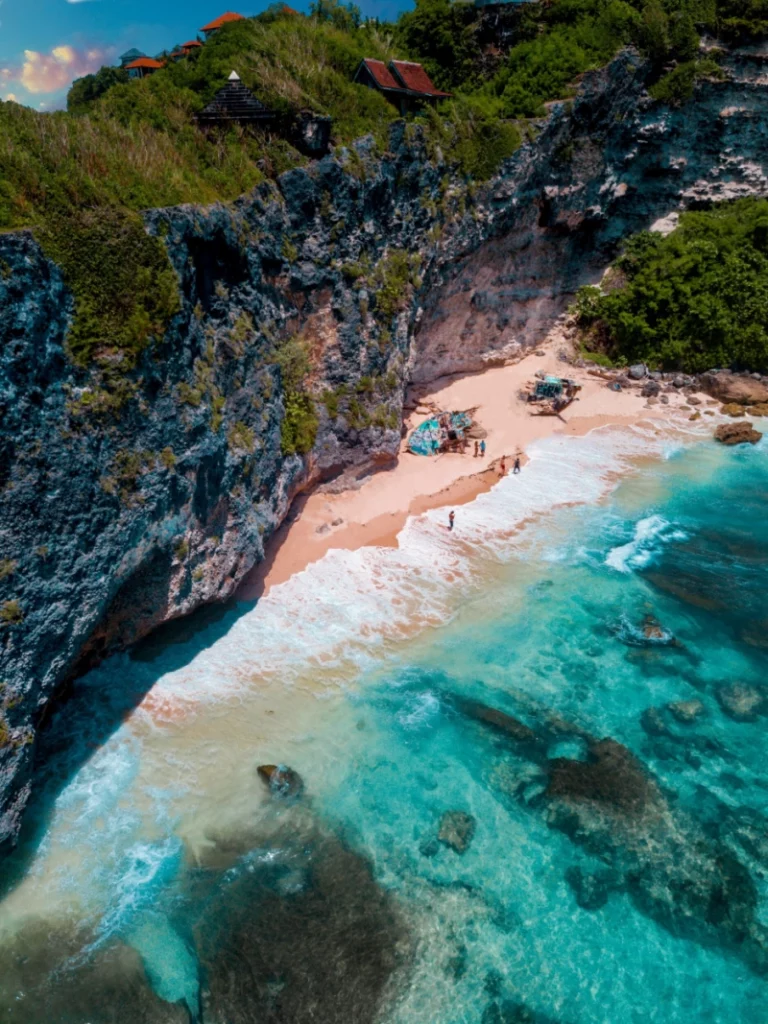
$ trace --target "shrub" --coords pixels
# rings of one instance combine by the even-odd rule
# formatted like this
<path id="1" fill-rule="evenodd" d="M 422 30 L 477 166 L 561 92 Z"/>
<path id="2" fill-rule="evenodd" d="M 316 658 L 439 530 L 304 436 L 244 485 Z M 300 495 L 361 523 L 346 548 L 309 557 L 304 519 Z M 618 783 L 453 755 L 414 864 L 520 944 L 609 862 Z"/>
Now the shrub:
<path id="1" fill-rule="evenodd" d="M 256 441 L 254 432 L 248 425 L 241 421 L 237 421 L 231 426 L 228 437 L 229 448 L 234 452 L 240 451 L 251 453 L 255 450 Z"/>
<path id="2" fill-rule="evenodd" d="M 0 581 L 12 575 L 15 571 L 17 567 L 17 562 L 11 559 L 5 558 L 0 560 Z"/>
<path id="3" fill-rule="evenodd" d="M 24 617 L 22 610 L 18 601 L 14 599 L 5 601 L 0 606 L 0 623 L 7 626 L 18 625 L 23 621 Z"/>
<path id="4" fill-rule="evenodd" d="M 187 558 L 189 551 L 189 545 L 187 539 L 181 539 L 174 545 L 174 555 L 179 562 L 183 562 Z"/>

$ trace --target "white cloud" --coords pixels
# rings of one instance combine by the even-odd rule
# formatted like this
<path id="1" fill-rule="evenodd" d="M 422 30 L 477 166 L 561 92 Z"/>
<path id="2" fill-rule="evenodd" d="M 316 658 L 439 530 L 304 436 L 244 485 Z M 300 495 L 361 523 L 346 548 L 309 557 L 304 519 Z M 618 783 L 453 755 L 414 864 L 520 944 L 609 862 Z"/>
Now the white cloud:
<path id="1" fill-rule="evenodd" d="M 60 45 L 52 49 L 50 53 L 46 54 L 31 50 L 24 50 L 24 63 L 19 71 L 5 75 L 10 69 L 0 69 L 0 77 L 17 81 L 31 94 L 43 94 L 57 91 L 69 86 L 73 80 L 98 70 L 111 56 L 111 51 L 94 48 L 80 50 L 68 45 Z"/>
<path id="2" fill-rule="evenodd" d="M 8 93 L 6 97 L 5 96 L 6 101 L 12 101 L 16 103 L 17 99 L 16 95 L 12 93 Z"/>

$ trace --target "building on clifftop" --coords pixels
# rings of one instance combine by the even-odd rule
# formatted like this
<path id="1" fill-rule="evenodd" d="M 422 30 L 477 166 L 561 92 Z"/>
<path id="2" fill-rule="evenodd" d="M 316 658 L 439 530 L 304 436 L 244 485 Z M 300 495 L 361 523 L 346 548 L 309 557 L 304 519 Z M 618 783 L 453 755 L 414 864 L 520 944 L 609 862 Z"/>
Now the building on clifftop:
<path id="1" fill-rule="evenodd" d="M 232 71 L 227 84 L 217 92 L 214 98 L 197 116 L 198 123 L 204 126 L 228 125 L 233 123 L 266 125 L 274 121 L 275 116 L 242 82 L 236 72 Z"/>
<path id="2" fill-rule="evenodd" d="M 165 66 L 164 62 L 148 57 L 141 57 L 125 65 L 125 70 L 127 70 L 131 78 L 142 78 L 151 74 Z"/>
<path id="3" fill-rule="evenodd" d="M 422 65 L 418 63 L 392 60 L 387 66 L 383 61 L 369 58 L 363 58 L 352 81 L 377 90 L 396 106 L 402 115 L 419 108 L 425 103 L 436 104 L 439 100 L 449 98 L 452 94 L 440 90 L 435 87 Z"/>
<path id="4" fill-rule="evenodd" d="M 209 23 L 200 30 L 205 36 L 208 39 L 225 24 L 235 21 L 244 20 L 243 16 L 237 13 L 231 12 L 226 12 Z"/>
<path id="5" fill-rule="evenodd" d="M 127 65 L 138 59 L 146 57 L 144 53 L 135 48 L 131 48 L 119 57 L 121 68 L 126 68 Z"/>

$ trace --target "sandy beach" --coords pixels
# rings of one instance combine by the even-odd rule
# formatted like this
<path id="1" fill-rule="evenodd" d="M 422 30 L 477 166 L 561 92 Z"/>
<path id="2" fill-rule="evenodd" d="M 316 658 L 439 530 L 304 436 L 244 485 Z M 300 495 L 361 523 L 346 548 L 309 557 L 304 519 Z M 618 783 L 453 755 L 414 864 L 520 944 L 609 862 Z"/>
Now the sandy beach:
<path id="1" fill-rule="evenodd" d="M 353 550 L 367 545 L 396 546 L 398 534 L 409 516 L 417 516 L 435 507 L 461 506 L 489 489 L 499 480 L 499 462 L 504 455 L 510 473 L 514 456 L 520 453 L 524 472 L 526 448 L 534 441 L 554 434 L 583 435 L 601 426 L 629 426 L 643 419 L 666 418 L 685 402 L 685 395 L 670 395 L 670 405 L 650 408 L 638 391 L 611 391 L 603 379 L 563 363 L 556 354 L 561 345 L 551 344 L 513 364 L 489 369 L 481 373 L 441 379 L 411 392 L 407 405 L 416 407 L 405 419 L 408 434 L 436 408 L 443 410 L 475 410 L 474 419 L 487 432 L 485 457 L 473 457 L 471 444 L 465 454 L 444 453 L 426 458 L 406 452 L 404 437 L 397 460 L 366 478 L 355 488 L 335 494 L 323 487 L 297 499 L 287 519 L 272 539 L 265 559 L 244 582 L 240 595 L 243 599 L 256 599 L 323 557 L 331 549 Z M 537 371 L 574 378 L 583 386 L 578 398 L 560 417 L 534 415 L 518 394 Z M 687 418 L 690 410 L 678 414 Z"/>

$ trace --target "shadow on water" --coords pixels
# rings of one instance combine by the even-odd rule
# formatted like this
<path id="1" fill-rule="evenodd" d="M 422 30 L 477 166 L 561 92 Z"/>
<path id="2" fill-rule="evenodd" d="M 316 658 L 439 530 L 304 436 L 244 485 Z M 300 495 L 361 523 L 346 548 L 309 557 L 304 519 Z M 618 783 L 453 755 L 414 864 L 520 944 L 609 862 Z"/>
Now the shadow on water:
<path id="1" fill-rule="evenodd" d="M 256 603 L 233 599 L 221 604 L 204 606 L 186 617 L 164 624 L 138 643 L 130 652 L 115 656 L 92 671 L 72 681 L 51 708 L 38 732 L 33 769 L 34 786 L 24 817 L 18 844 L 3 861 L 0 877 L 0 900 L 4 899 L 24 878 L 48 829 L 58 797 L 88 760 L 103 746 L 144 699 L 161 677 L 182 668 L 225 636 L 240 618 L 255 607 Z M 104 677 L 105 670 L 109 671 L 108 682 Z"/>

